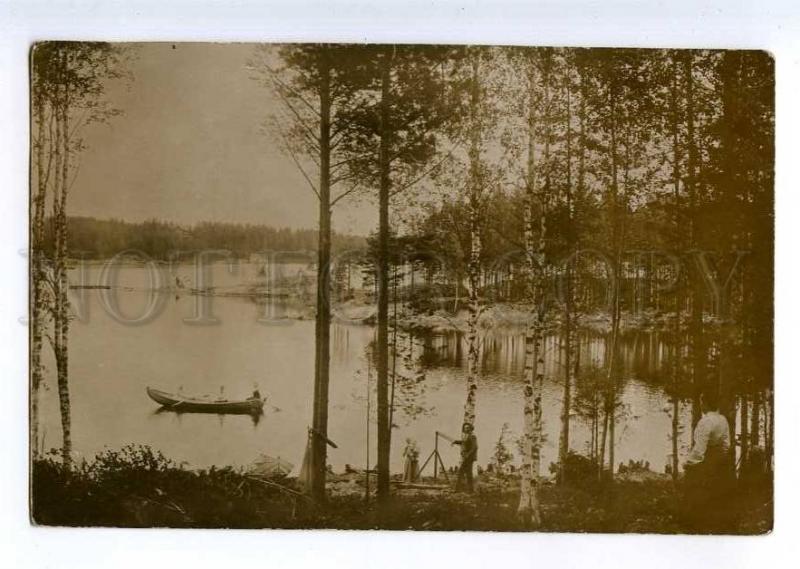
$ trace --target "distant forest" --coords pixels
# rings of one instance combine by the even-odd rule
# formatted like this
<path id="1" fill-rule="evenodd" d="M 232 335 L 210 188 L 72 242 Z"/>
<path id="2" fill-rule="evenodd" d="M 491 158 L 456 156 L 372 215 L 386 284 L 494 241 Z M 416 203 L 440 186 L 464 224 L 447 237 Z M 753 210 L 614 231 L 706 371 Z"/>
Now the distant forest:
<path id="1" fill-rule="evenodd" d="M 154 259 L 167 260 L 172 252 L 214 249 L 230 250 L 237 258 L 244 258 L 261 251 L 308 251 L 317 249 L 318 231 L 310 229 L 277 228 L 272 226 L 221 222 L 202 222 L 187 227 L 166 221 L 152 220 L 136 223 L 113 219 L 98 219 L 91 217 L 70 216 L 67 221 L 70 239 L 69 244 L 70 256 L 88 259 L 106 259 L 126 250 L 137 250 Z M 334 251 L 365 247 L 366 240 L 362 237 L 334 233 L 332 239 Z M 47 224 L 46 251 L 52 252 L 53 242 L 51 224 Z"/>

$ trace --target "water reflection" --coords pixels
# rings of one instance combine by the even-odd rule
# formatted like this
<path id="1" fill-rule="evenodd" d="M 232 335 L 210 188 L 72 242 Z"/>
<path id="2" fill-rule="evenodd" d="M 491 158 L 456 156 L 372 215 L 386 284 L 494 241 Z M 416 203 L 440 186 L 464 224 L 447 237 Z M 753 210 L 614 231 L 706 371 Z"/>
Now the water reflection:
<path id="1" fill-rule="evenodd" d="M 668 349 L 658 332 L 638 332 L 620 337 L 618 358 L 621 364 L 620 374 L 656 385 L 665 382 L 664 371 L 668 365 Z M 491 375 L 505 375 L 512 379 L 522 377 L 525 353 L 524 330 L 504 329 L 499 331 L 484 332 L 479 347 L 481 367 L 482 372 Z M 421 338 L 424 349 L 421 360 L 428 369 L 435 369 L 441 367 L 463 367 L 465 360 L 465 336 L 463 332 L 453 331 L 426 332 L 418 330 L 413 333 Z M 582 366 L 602 367 L 606 356 L 606 337 L 600 334 L 584 332 L 579 334 L 579 360 Z M 561 336 L 552 333 L 545 336 L 543 343 L 547 373 L 551 376 L 563 377 L 562 366 Z"/>
<path id="2" fill-rule="evenodd" d="M 214 326 L 186 326 L 183 321 L 195 311 L 194 296 L 169 293 L 161 315 L 142 327 L 124 326 L 106 314 L 98 299 L 98 291 L 81 291 L 90 319 L 74 322 L 70 343 L 74 446 L 85 455 L 131 443 L 148 444 L 179 461 L 196 466 L 249 464 L 260 452 L 285 457 L 296 465 L 301 463 L 312 404 L 314 365 L 314 320 L 292 319 L 279 326 L 259 322 L 262 308 L 245 298 L 214 298 L 214 312 L 221 324 Z M 417 439 L 422 454 L 428 454 L 436 430 L 452 435 L 458 433 L 463 411 L 466 341 L 459 332 L 416 332 L 398 335 L 397 375 L 409 378 L 397 384 L 393 440 Z M 616 374 L 620 407 L 615 437 L 616 461 L 647 460 L 656 470 L 665 467 L 672 452 L 674 406 L 669 394 L 669 342 L 657 332 L 641 332 L 621 337 Z M 336 323 L 332 327 L 329 435 L 340 447 L 329 452 L 329 460 L 338 471 L 346 464 L 362 465 L 366 455 L 366 415 L 367 349 L 375 334 L 371 326 Z M 487 463 L 504 424 L 508 423 L 512 437 L 522 434 L 522 375 L 524 364 L 524 335 L 521 329 L 483 331 L 481 338 L 481 376 L 478 400 L 479 463 Z M 182 384 L 188 393 L 217 393 L 222 385 L 231 397 L 247 396 L 255 380 L 269 397 L 270 409 L 261 417 L 163 413 L 146 396 L 147 384 L 171 390 Z M 558 336 L 550 333 L 544 342 L 545 378 L 543 413 L 546 441 L 543 451 L 543 467 L 556 458 L 564 373 Z M 581 370 L 575 388 L 576 398 L 591 381 L 591 369 L 604 365 L 606 345 L 603 335 L 586 333 L 579 338 Z M 57 396 L 53 379 L 42 394 L 42 430 L 47 448 L 61 444 Z M 596 426 L 580 408 L 573 411 L 570 446 L 581 453 L 596 445 Z M 690 442 L 691 409 L 683 389 L 677 407 L 680 426 L 678 453 L 684 455 Z M 146 290 L 119 292 L 120 301 L 134 313 L 147 303 Z M 443 460 L 452 466 L 458 459 L 457 449 L 443 449 Z M 394 445 L 392 469 L 402 469 L 401 449 Z M 374 448 L 375 436 L 373 419 L 369 439 Z"/>
<path id="3" fill-rule="evenodd" d="M 263 412 L 243 413 L 221 413 L 214 411 L 201 411 L 201 410 L 189 412 L 180 411 L 164 407 L 160 407 L 153 412 L 152 415 L 174 415 L 180 423 L 182 416 L 190 414 L 215 415 L 219 418 L 220 425 L 223 425 L 226 417 L 230 415 L 246 416 L 251 420 L 254 427 L 258 426 L 264 414 Z"/>

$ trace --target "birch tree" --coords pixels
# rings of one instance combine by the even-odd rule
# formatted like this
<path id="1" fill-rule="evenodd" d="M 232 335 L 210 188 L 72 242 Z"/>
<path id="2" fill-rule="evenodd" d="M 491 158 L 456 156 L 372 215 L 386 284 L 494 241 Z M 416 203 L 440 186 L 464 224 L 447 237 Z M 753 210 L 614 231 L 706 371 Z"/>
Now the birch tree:
<path id="1" fill-rule="evenodd" d="M 547 219 L 551 178 L 550 150 L 552 131 L 550 123 L 550 88 L 553 58 L 553 52 L 547 49 L 509 50 L 511 68 L 524 69 L 525 77 L 521 93 L 524 104 L 520 109 L 525 136 L 519 141 L 505 140 L 512 160 L 525 164 L 522 172 L 523 192 L 523 242 L 526 289 L 532 311 L 526 327 L 523 396 L 523 433 L 521 442 L 520 501 L 516 512 L 524 524 L 536 527 L 542 523 L 538 495 L 538 480 L 540 473 L 542 434 L 542 396 L 544 376 L 543 337 L 544 320 L 546 315 L 545 291 L 546 267 L 546 248 L 548 233 Z"/>
<path id="2" fill-rule="evenodd" d="M 71 411 L 69 385 L 69 334 L 71 317 L 67 264 L 69 252 L 67 214 L 68 197 L 77 176 L 77 158 L 83 147 L 82 129 L 89 123 L 105 121 L 119 112 L 108 105 L 104 98 L 107 81 L 122 78 L 123 51 L 105 43 L 79 42 L 45 42 L 34 46 L 32 54 L 33 115 L 36 123 L 34 150 L 36 195 L 33 201 L 33 215 L 31 232 L 32 290 L 31 336 L 32 440 L 35 449 L 38 436 L 38 398 L 43 376 L 41 357 L 45 317 L 48 311 L 52 327 L 47 337 L 54 353 L 62 431 L 62 461 L 70 468 L 72 459 Z M 53 239 L 53 257 L 49 262 L 44 259 L 44 234 L 48 191 L 50 195 L 50 220 Z"/>
<path id="3" fill-rule="evenodd" d="M 481 117 L 480 52 L 474 49 L 469 57 L 471 70 L 469 98 L 469 113 L 468 188 L 466 201 L 469 231 L 469 253 L 467 267 L 468 315 L 467 328 L 467 392 L 462 423 L 470 426 L 474 433 L 479 370 L 480 366 L 479 355 L 478 323 L 480 316 L 479 292 L 481 277 L 481 214 L 484 191 L 484 184 L 481 160 L 482 140 Z"/>
<path id="4" fill-rule="evenodd" d="M 572 408 L 572 395 L 573 385 L 580 366 L 579 341 L 576 327 L 575 276 L 578 244 L 577 215 L 577 205 L 581 199 L 583 190 L 582 169 L 579 173 L 580 180 L 576 191 L 573 187 L 573 157 L 574 151 L 572 122 L 574 93 L 573 76 L 577 67 L 576 58 L 568 53 L 565 57 L 561 80 L 565 96 L 564 129 L 564 138 L 565 184 L 563 200 L 564 240 L 567 261 L 561 268 L 561 276 L 563 283 L 561 290 L 562 311 L 561 342 L 564 384 L 562 394 L 561 427 L 559 441 L 558 482 L 564 484 L 567 478 L 567 464 L 570 448 L 570 423 Z M 579 150 L 579 167 L 582 163 L 584 148 Z"/>
<path id="5" fill-rule="evenodd" d="M 54 154 L 54 150 L 51 146 L 54 142 L 49 135 L 54 117 L 48 103 L 52 86 L 51 45 L 43 44 L 34 49 L 31 56 L 32 74 L 32 129 L 33 167 L 31 173 L 31 211 L 32 215 L 30 231 L 31 273 L 30 341 L 31 345 L 31 449 L 33 457 L 37 457 L 39 442 L 38 430 L 39 422 L 39 398 L 44 376 L 42 357 L 43 338 L 49 309 L 52 305 L 50 291 L 47 287 L 47 262 L 45 256 L 45 235 L 46 199 Z"/>

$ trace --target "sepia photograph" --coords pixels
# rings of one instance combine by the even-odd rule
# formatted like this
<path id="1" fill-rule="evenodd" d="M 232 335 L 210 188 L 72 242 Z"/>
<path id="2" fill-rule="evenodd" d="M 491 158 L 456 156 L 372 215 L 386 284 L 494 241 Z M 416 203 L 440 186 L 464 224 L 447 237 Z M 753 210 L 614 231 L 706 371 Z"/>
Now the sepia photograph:
<path id="1" fill-rule="evenodd" d="M 775 60 L 761 50 L 356 43 L 266 43 L 50 41 L 42 37 L 29 50 L 29 516 L 34 526 L 391 530 L 759 535 L 772 532 L 775 416 L 773 372 L 774 264 Z"/>

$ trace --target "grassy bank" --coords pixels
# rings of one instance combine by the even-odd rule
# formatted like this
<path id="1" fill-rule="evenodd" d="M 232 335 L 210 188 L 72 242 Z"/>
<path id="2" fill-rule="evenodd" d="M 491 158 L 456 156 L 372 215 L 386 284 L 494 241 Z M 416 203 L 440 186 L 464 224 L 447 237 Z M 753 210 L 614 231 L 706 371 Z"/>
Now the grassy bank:
<path id="1" fill-rule="evenodd" d="M 294 480 L 277 483 L 260 480 L 233 469 L 188 470 L 144 447 L 128 447 L 119 451 L 108 451 L 68 473 L 54 457 L 35 461 L 32 473 L 32 519 L 36 524 L 74 526 L 253 528 L 300 528 L 462 530 L 526 531 L 515 515 L 518 494 L 516 478 L 481 478 L 476 494 L 455 493 L 451 490 L 397 489 L 389 503 L 380 507 L 373 500 L 365 504 L 362 488 L 354 479 L 347 482 L 354 492 L 333 492 L 326 507 L 316 506 L 299 493 Z M 671 480 L 660 479 L 637 482 L 624 479 L 613 483 L 587 483 L 559 486 L 544 483 L 541 493 L 543 524 L 540 531 L 573 532 L 632 532 L 679 533 L 695 531 L 681 512 L 685 505 Z M 758 485 L 737 493 L 725 533 L 761 534 L 771 529 L 772 509 L 770 488 Z"/>

